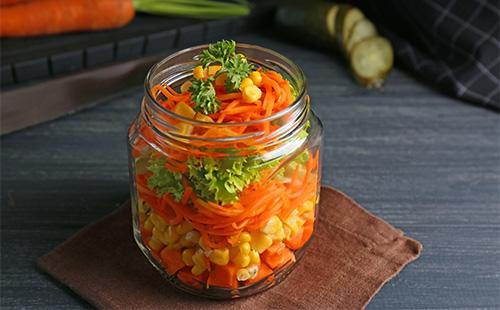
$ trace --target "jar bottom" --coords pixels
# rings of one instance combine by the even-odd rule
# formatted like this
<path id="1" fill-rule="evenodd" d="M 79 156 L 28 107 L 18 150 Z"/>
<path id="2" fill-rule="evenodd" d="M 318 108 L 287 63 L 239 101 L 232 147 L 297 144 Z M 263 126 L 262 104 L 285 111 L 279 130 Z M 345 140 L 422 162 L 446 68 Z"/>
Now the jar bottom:
<path id="1" fill-rule="evenodd" d="M 164 268 L 152 254 L 150 250 L 143 241 L 138 218 L 134 216 L 133 231 L 134 239 L 139 248 L 149 261 L 160 273 L 163 278 L 171 285 L 177 289 L 201 297 L 218 300 L 223 300 L 234 299 L 248 296 L 263 292 L 279 284 L 290 274 L 300 261 L 309 247 L 314 238 L 314 233 L 309 239 L 301 248 L 294 251 L 295 257 L 295 262 L 290 261 L 277 269 L 273 273 L 262 279 L 249 285 L 236 288 L 210 287 L 205 287 L 201 282 L 199 288 L 182 282 L 176 275 L 171 275 L 166 272 Z"/>

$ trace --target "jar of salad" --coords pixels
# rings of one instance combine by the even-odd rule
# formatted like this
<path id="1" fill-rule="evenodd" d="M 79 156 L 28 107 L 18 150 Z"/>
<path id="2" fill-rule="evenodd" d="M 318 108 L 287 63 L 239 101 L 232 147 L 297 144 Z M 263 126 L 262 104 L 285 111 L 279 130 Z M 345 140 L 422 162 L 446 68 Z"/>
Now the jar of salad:
<path id="1" fill-rule="evenodd" d="M 320 183 L 322 125 L 310 108 L 305 76 L 299 67 L 284 56 L 265 48 L 224 40 L 212 44 L 185 49 L 166 58 L 151 68 L 145 80 L 145 93 L 139 114 L 129 129 L 128 138 L 134 237 L 139 247 L 155 268 L 174 286 L 196 295 L 223 299 L 249 295 L 269 288 L 283 280 L 302 256 L 311 240 L 317 220 Z"/>

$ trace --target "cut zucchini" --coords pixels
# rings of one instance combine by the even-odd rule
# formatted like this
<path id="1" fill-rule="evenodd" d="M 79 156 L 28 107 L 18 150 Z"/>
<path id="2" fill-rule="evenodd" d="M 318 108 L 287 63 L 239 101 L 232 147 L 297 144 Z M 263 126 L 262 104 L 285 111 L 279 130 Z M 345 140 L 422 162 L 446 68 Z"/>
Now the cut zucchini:
<path id="1" fill-rule="evenodd" d="M 344 44 L 344 49 L 348 55 L 349 55 L 353 46 L 357 43 L 361 41 L 366 38 L 376 36 L 377 32 L 376 28 L 372 22 L 365 18 L 360 20 L 359 20 L 354 24 L 348 37 Z"/>
<path id="2" fill-rule="evenodd" d="M 351 67 L 354 74 L 359 83 L 364 86 L 370 88 L 378 88 L 382 86 L 388 74 L 391 70 L 393 65 L 393 50 L 389 41 L 383 37 L 375 36 L 365 39 L 355 44 L 352 49 L 350 56 Z"/>
<path id="3" fill-rule="evenodd" d="M 346 11 L 344 17 L 343 15 L 343 19 L 341 27 L 341 41 L 342 45 L 340 46 L 344 46 L 344 42 L 347 42 L 348 37 L 354 24 L 361 20 L 365 18 L 364 14 L 357 8 L 355 7 L 349 7 Z"/>
<path id="4" fill-rule="evenodd" d="M 335 37 L 336 18 L 339 10 L 339 6 L 337 5 L 332 5 L 328 10 L 326 13 L 326 17 L 325 18 L 327 30 L 328 34 L 333 38 Z"/>

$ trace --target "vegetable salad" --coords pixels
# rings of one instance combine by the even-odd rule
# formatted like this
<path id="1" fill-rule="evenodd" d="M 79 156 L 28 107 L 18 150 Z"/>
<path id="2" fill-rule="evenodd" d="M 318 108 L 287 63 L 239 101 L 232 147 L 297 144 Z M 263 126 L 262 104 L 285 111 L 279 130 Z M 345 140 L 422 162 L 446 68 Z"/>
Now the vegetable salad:
<path id="1" fill-rule="evenodd" d="M 161 263 L 168 274 L 175 276 L 183 283 L 196 288 L 208 287 L 237 288 L 264 281 L 271 281 L 275 272 L 293 264 L 297 251 L 304 247 L 313 233 L 319 181 L 319 148 L 308 147 L 306 142 L 309 137 L 309 122 L 303 125 L 291 139 L 297 147 L 282 155 L 266 159 L 269 150 L 261 146 L 261 140 L 249 138 L 243 142 L 218 142 L 215 148 L 211 139 L 229 138 L 261 132 L 270 137 L 282 126 L 274 121 L 264 121 L 268 117 L 285 109 L 295 102 L 296 94 L 289 81 L 277 72 L 255 66 L 242 54 L 236 53 L 236 42 L 224 40 L 210 45 L 197 58 L 200 64 L 194 67 L 191 78 L 176 86 L 160 83 L 151 87 L 151 93 L 162 107 L 181 117 L 165 119 L 173 125 L 169 132 L 184 146 L 177 149 L 161 142 L 150 126 L 140 125 L 140 137 L 131 146 L 138 215 L 142 240 L 154 258 Z M 213 126 L 215 124 L 233 124 L 229 127 Z"/>

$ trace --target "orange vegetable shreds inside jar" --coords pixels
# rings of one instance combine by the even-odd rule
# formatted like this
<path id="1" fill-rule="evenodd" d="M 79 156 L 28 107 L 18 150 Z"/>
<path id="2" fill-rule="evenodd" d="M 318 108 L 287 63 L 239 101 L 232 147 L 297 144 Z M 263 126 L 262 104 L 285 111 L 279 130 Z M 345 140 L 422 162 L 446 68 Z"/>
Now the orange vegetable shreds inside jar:
<path id="1" fill-rule="evenodd" d="M 129 141 L 135 238 L 141 249 L 156 267 L 165 272 L 167 280 L 179 288 L 198 295 L 216 298 L 231 298 L 253 294 L 277 283 L 287 274 L 287 270 L 301 258 L 313 233 L 316 220 L 320 178 L 321 124 L 310 108 L 303 72 L 293 62 L 275 52 L 259 47 L 224 40 L 207 46 L 195 47 L 171 55 L 152 68 L 147 76 L 146 91 L 139 114 L 129 130 Z"/>

